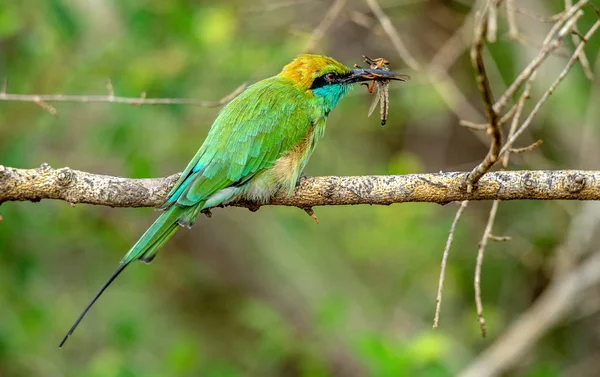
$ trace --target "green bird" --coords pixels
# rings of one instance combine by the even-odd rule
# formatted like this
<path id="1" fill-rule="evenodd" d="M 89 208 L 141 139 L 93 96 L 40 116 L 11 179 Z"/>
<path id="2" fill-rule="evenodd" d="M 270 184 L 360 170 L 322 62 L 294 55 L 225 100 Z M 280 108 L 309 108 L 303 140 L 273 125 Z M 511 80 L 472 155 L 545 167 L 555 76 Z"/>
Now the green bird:
<path id="1" fill-rule="evenodd" d="M 160 208 L 163 212 L 126 254 L 115 271 L 79 316 L 60 344 L 59 349 L 72 334 L 83 318 L 104 291 L 131 262 L 137 260 L 148 263 L 154 259 L 158 251 L 180 226 L 192 227 L 202 210 L 239 199 L 262 203 L 266 202 L 274 195 L 281 192 L 291 195 L 304 168 L 325 130 L 327 117 L 342 97 L 347 94 L 354 83 L 375 80 L 407 80 L 408 76 L 380 69 L 349 68 L 330 57 L 315 55 L 301 55 L 284 67 L 278 75 L 260 81 L 250 86 L 222 109 L 212 126 L 206 139 L 170 192 L 166 201 Z"/>

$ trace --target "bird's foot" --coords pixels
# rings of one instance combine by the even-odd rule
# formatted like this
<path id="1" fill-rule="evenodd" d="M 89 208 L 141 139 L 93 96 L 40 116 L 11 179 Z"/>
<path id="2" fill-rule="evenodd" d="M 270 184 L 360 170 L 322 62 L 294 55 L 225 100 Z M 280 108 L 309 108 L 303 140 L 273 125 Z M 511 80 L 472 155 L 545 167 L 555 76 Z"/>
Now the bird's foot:
<path id="1" fill-rule="evenodd" d="M 314 211 L 312 207 L 304 207 L 306 208 L 302 208 L 318 225 L 319 222 L 317 216 L 316 216 Z"/>
<path id="2" fill-rule="evenodd" d="M 248 203 L 246 207 L 247 207 L 249 211 L 254 212 L 258 211 L 260 209 L 261 205 L 257 203 Z"/>

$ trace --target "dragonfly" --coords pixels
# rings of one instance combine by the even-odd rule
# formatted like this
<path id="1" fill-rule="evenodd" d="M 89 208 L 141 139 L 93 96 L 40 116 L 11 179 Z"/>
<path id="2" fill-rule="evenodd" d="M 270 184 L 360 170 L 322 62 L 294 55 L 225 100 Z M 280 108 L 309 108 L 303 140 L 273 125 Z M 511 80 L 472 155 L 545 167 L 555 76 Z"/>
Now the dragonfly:
<path id="1" fill-rule="evenodd" d="M 368 112 L 368 116 L 371 116 L 375 108 L 380 104 L 380 111 L 381 125 L 383 126 L 386 124 L 389 110 L 389 95 L 388 88 L 390 81 L 386 80 L 378 79 L 382 75 L 375 74 L 371 74 L 373 80 L 370 84 L 365 83 L 361 84 L 366 86 L 369 93 L 376 92 Z M 363 56 L 364 62 L 368 64 L 370 69 L 377 69 L 389 71 L 388 65 L 391 63 L 383 58 L 378 58 L 372 59 L 364 55 Z M 406 75 L 402 75 L 401 81 L 406 81 L 410 79 L 410 76 Z M 355 67 L 360 68 L 356 63 Z"/>
<path id="2" fill-rule="evenodd" d="M 380 104 L 380 109 L 381 127 L 386 125 L 389 109 L 389 93 L 388 89 L 390 80 L 374 80 L 369 84 L 362 84 L 367 86 L 368 93 L 373 93 L 376 89 L 376 92 L 369 109 L 368 116 L 371 116 L 378 104 Z M 364 55 L 363 56 L 364 62 L 368 64 L 370 69 L 379 69 L 389 71 L 388 65 L 391 63 L 383 58 L 378 58 L 372 59 Z"/>

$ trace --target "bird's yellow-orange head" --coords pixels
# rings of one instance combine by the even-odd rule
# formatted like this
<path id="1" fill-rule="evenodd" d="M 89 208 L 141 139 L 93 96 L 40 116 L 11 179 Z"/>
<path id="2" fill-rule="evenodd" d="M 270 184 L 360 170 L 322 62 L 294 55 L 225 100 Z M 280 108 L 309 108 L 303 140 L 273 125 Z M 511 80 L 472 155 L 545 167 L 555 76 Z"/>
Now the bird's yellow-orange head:
<path id="1" fill-rule="evenodd" d="M 299 56 L 283 68 L 279 76 L 287 78 L 293 81 L 300 89 L 307 90 L 314 86 L 315 81 L 322 77 L 326 77 L 327 74 L 332 73 L 337 77 L 341 77 L 350 74 L 349 68 L 330 57 L 310 54 L 299 55 Z"/>

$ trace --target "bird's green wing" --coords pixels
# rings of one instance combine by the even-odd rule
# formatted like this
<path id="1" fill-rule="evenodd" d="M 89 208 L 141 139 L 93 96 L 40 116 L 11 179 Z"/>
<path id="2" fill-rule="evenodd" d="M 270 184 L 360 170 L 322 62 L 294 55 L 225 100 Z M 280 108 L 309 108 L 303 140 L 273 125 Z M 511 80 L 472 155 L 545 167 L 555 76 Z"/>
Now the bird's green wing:
<path id="1" fill-rule="evenodd" d="M 246 182 L 262 170 L 270 168 L 278 158 L 284 155 L 307 136 L 315 120 L 317 112 L 311 105 L 311 98 L 296 88 L 288 81 L 279 77 L 273 77 L 254 84 L 228 104 L 221 112 L 215 121 L 203 145 L 188 165 L 177 183 L 171 191 L 167 203 L 162 207 L 168 207 L 176 203 L 181 206 L 193 206 L 205 201 L 212 195 L 221 190 L 231 186 L 238 186 Z"/>

